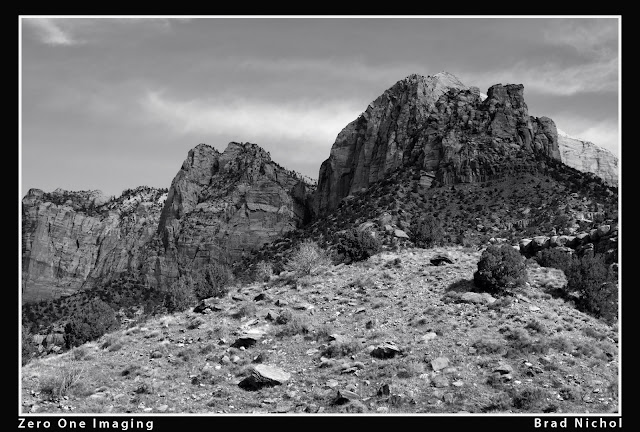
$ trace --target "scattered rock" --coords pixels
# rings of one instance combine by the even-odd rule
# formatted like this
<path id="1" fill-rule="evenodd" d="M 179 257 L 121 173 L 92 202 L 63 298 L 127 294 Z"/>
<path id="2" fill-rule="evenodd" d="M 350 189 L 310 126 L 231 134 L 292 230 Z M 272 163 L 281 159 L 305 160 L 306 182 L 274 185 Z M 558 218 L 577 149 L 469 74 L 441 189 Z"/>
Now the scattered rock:
<path id="1" fill-rule="evenodd" d="M 371 351 L 370 355 L 377 358 L 383 359 L 392 358 L 396 355 L 402 352 L 394 343 L 390 342 L 385 342 L 377 346 Z"/>
<path id="2" fill-rule="evenodd" d="M 437 255 L 436 255 L 430 259 L 431 264 L 435 266 L 439 266 L 445 264 L 453 264 L 454 262 L 453 258 L 448 254 L 439 254 Z"/>
<path id="3" fill-rule="evenodd" d="M 420 339 L 425 343 L 436 338 L 437 336 L 438 335 L 434 332 L 430 332 L 422 336 L 421 337 Z"/>
<path id="4" fill-rule="evenodd" d="M 450 385 L 449 381 L 447 377 L 443 375 L 437 375 L 431 379 L 431 384 L 436 387 L 439 388 L 444 388 L 449 386 Z"/>
<path id="5" fill-rule="evenodd" d="M 352 391 L 346 390 L 338 390 L 337 394 L 332 403 L 334 405 L 342 405 L 354 401 L 360 401 L 360 396 L 356 393 Z"/>
<path id="6" fill-rule="evenodd" d="M 476 304 L 491 304 L 497 300 L 494 297 L 487 293 L 464 292 L 460 297 L 460 300 L 464 302 Z"/>
<path id="7" fill-rule="evenodd" d="M 409 236 L 403 231 L 399 229 L 395 229 L 394 232 L 395 237 L 400 238 L 409 239 Z"/>
<path id="8" fill-rule="evenodd" d="M 238 385 L 243 389 L 253 391 L 265 387 L 269 387 L 282 384 L 286 382 L 290 379 L 290 374 L 277 367 L 261 364 L 253 366 L 250 370 L 250 375 L 241 381 Z"/>
<path id="9" fill-rule="evenodd" d="M 446 357 L 439 357 L 431 361 L 431 365 L 434 371 L 437 371 L 446 368 L 449 364 L 449 359 Z"/>

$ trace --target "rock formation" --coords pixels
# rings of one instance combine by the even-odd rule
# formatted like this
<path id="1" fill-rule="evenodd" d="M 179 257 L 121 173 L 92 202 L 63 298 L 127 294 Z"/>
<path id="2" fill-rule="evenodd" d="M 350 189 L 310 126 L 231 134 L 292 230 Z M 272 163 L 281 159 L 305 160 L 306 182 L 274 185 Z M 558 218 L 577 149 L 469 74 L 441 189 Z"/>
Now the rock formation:
<path id="1" fill-rule="evenodd" d="M 70 290 L 93 286 L 96 282 L 104 282 L 126 272 L 141 273 L 152 286 L 176 279 L 184 270 L 204 266 L 211 262 L 231 260 L 311 220 L 312 195 L 315 186 L 302 182 L 296 174 L 283 168 L 271 160 L 268 153 L 255 144 L 231 142 L 222 154 L 209 145 L 201 144 L 191 150 L 168 191 L 144 187 L 125 192 L 117 199 L 104 197 L 98 191 L 82 192 L 55 191 L 49 194 L 37 189 L 31 189 L 23 199 L 23 295 L 26 300 L 34 299 L 34 293 L 62 287 Z"/>
<path id="2" fill-rule="evenodd" d="M 281 235 L 302 225 L 311 219 L 311 198 L 314 187 L 302 181 L 293 172 L 286 170 L 271 160 L 268 153 L 255 144 L 231 142 L 222 153 L 203 143 L 192 149 L 172 183 L 158 226 L 158 233 L 163 244 L 157 256 L 148 256 L 147 274 L 154 274 L 161 284 L 167 278 L 172 279 L 178 276 L 181 269 L 203 266 L 214 261 L 227 262 L 239 257 Z"/>
<path id="3" fill-rule="evenodd" d="M 529 116 L 523 95 L 523 85 L 493 85 L 484 98 L 476 87 L 467 87 L 451 74 L 443 72 L 432 76 L 411 75 L 395 84 L 369 105 L 365 112 L 341 131 L 332 147 L 330 156 L 320 167 L 316 206 L 319 213 L 324 214 L 336 208 L 343 198 L 383 178 L 399 167 L 416 166 L 422 169 L 426 187 L 434 180 L 442 184 L 484 181 L 499 177 L 506 172 L 524 169 L 536 171 L 535 162 L 521 163 L 528 155 L 541 154 L 560 160 L 555 123 L 551 119 L 544 117 L 538 118 Z"/>
<path id="4" fill-rule="evenodd" d="M 22 201 L 22 269 L 23 299 L 28 300 L 36 298 L 41 290 L 47 298 L 53 288 L 75 290 L 99 280 L 107 280 L 138 266 L 140 253 L 146 243 L 154 236 L 163 203 L 167 192 L 156 188 L 142 187 L 126 191 L 118 198 L 107 198 L 98 191 L 71 192 L 58 189 L 50 194 L 38 189 L 30 189 Z"/>
<path id="5" fill-rule="evenodd" d="M 572 137 L 562 131 L 558 130 L 558 140 L 560 155 L 562 162 L 571 167 L 583 172 L 589 172 L 594 174 L 603 179 L 607 185 L 618 187 L 618 159 L 611 153 L 607 150 L 597 146 L 591 142 Z"/>

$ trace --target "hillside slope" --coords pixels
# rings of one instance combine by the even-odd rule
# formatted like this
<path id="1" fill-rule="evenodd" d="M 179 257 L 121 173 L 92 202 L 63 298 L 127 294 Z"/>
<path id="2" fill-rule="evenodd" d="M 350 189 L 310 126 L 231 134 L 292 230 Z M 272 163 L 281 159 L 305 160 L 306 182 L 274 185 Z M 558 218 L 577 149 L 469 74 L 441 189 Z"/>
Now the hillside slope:
<path id="1" fill-rule="evenodd" d="M 270 282 L 236 286 L 225 298 L 207 300 L 200 313 L 192 311 L 156 318 L 108 335 L 66 353 L 35 360 L 22 368 L 22 412 L 51 413 L 272 413 L 304 412 L 428 413 L 489 412 L 516 413 L 586 413 L 617 411 L 618 349 L 617 329 L 575 310 L 572 305 L 548 293 L 566 282 L 561 271 L 528 264 L 529 283 L 514 297 L 494 301 L 490 296 L 472 293 L 472 275 L 481 252 L 472 248 L 453 247 L 384 252 L 356 265 L 328 266 L 305 278 L 273 277 Z M 254 368 L 280 384 L 255 389 L 245 386 Z M 446 251 L 455 261 L 452 265 L 433 266 L 428 259 Z M 62 377 L 72 378 L 68 387 L 63 386 Z"/>

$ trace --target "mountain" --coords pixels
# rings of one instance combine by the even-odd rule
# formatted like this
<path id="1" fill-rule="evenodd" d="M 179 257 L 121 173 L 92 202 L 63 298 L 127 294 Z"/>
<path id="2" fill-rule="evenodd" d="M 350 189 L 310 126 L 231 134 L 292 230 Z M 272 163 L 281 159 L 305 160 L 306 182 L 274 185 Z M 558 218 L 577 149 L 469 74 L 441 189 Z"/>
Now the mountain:
<path id="1" fill-rule="evenodd" d="M 589 172 L 594 174 L 601 178 L 609 185 L 618 187 L 618 159 L 611 152 L 588 141 L 573 137 L 558 129 L 558 140 L 560 155 L 562 162 L 569 166 L 577 169 L 583 172 Z"/>
<path id="2" fill-rule="evenodd" d="M 544 117 L 538 118 L 530 116 L 524 101 L 522 85 L 494 85 L 488 90 L 486 98 L 482 98 L 478 88 L 467 87 L 451 74 L 444 72 L 431 76 L 411 75 L 395 84 L 367 107 L 366 111 L 341 131 L 332 147 L 330 156 L 320 167 L 317 198 L 318 213 L 326 213 L 336 208 L 341 199 L 381 179 L 396 168 L 413 166 L 420 169 L 427 184 L 434 180 L 441 184 L 487 181 L 524 165 L 518 162 L 527 153 L 541 153 L 560 160 L 555 123 L 551 119 Z"/>
<path id="3" fill-rule="evenodd" d="M 164 286 L 182 273 L 205 266 L 212 262 L 232 260 L 273 239 L 300 226 L 311 218 L 312 194 L 316 186 L 303 182 L 296 173 L 287 170 L 271 160 L 268 153 L 255 144 L 231 142 L 222 153 L 203 143 L 191 150 L 168 190 L 143 187 L 126 191 L 119 198 L 106 198 L 98 191 L 72 192 L 57 190 L 49 194 L 37 189 L 30 190 L 22 201 L 22 248 L 23 300 L 29 301 L 100 285 L 126 274 L 138 274 L 152 286 Z"/>
<path id="4" fill-rule="evenodd" d="M 255 144 L 231 142 L 222 153 L 205 144 L 200 144 L 190 151 L 180 170 L 173 180 L 157 226 L 157 239 L 162 243 L 160 247 L 151 248 L 142 272 L 146 274 L 152 284 L 165 284 L 185 272 L 203 267 L 212 262 L 229 263 L 256 248 L 302 225 L 311 219 L 312 194 L 316 187 L 305 182 L 295 173 L 285 169 L 271 160 L 269 153 Z"/>

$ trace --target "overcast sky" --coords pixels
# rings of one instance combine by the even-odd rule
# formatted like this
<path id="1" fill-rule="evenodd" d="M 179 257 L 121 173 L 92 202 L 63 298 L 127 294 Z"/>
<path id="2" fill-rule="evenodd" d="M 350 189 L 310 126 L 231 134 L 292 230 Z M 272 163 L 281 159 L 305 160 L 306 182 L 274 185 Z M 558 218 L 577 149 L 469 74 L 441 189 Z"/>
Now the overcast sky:
<path id="1" fill-rule="evenodd" d="M 605 148 L 618 156 L 619 18 L 284 18 L 22 18 L 22 75 L 21 194 L 31 188 L 80 190 L 99 189 L 110 195 L 119 195 L 124 189 L 144 185 L 168 188 L 190 149 L 203 141 L 222 152 L 230 141 L 253 142 L 270 151 L 273 161 L 316 179 L 321 162 L 327 158 L 337 134 L 385 90 L 411 73 L 430 75 L 447 70 L 469 86 L 478 86 L 484 94 L 492 84 L 522 83 L 525 88 L 525 99 L 531 115 L 552 117 L 559 129 Z"/>

